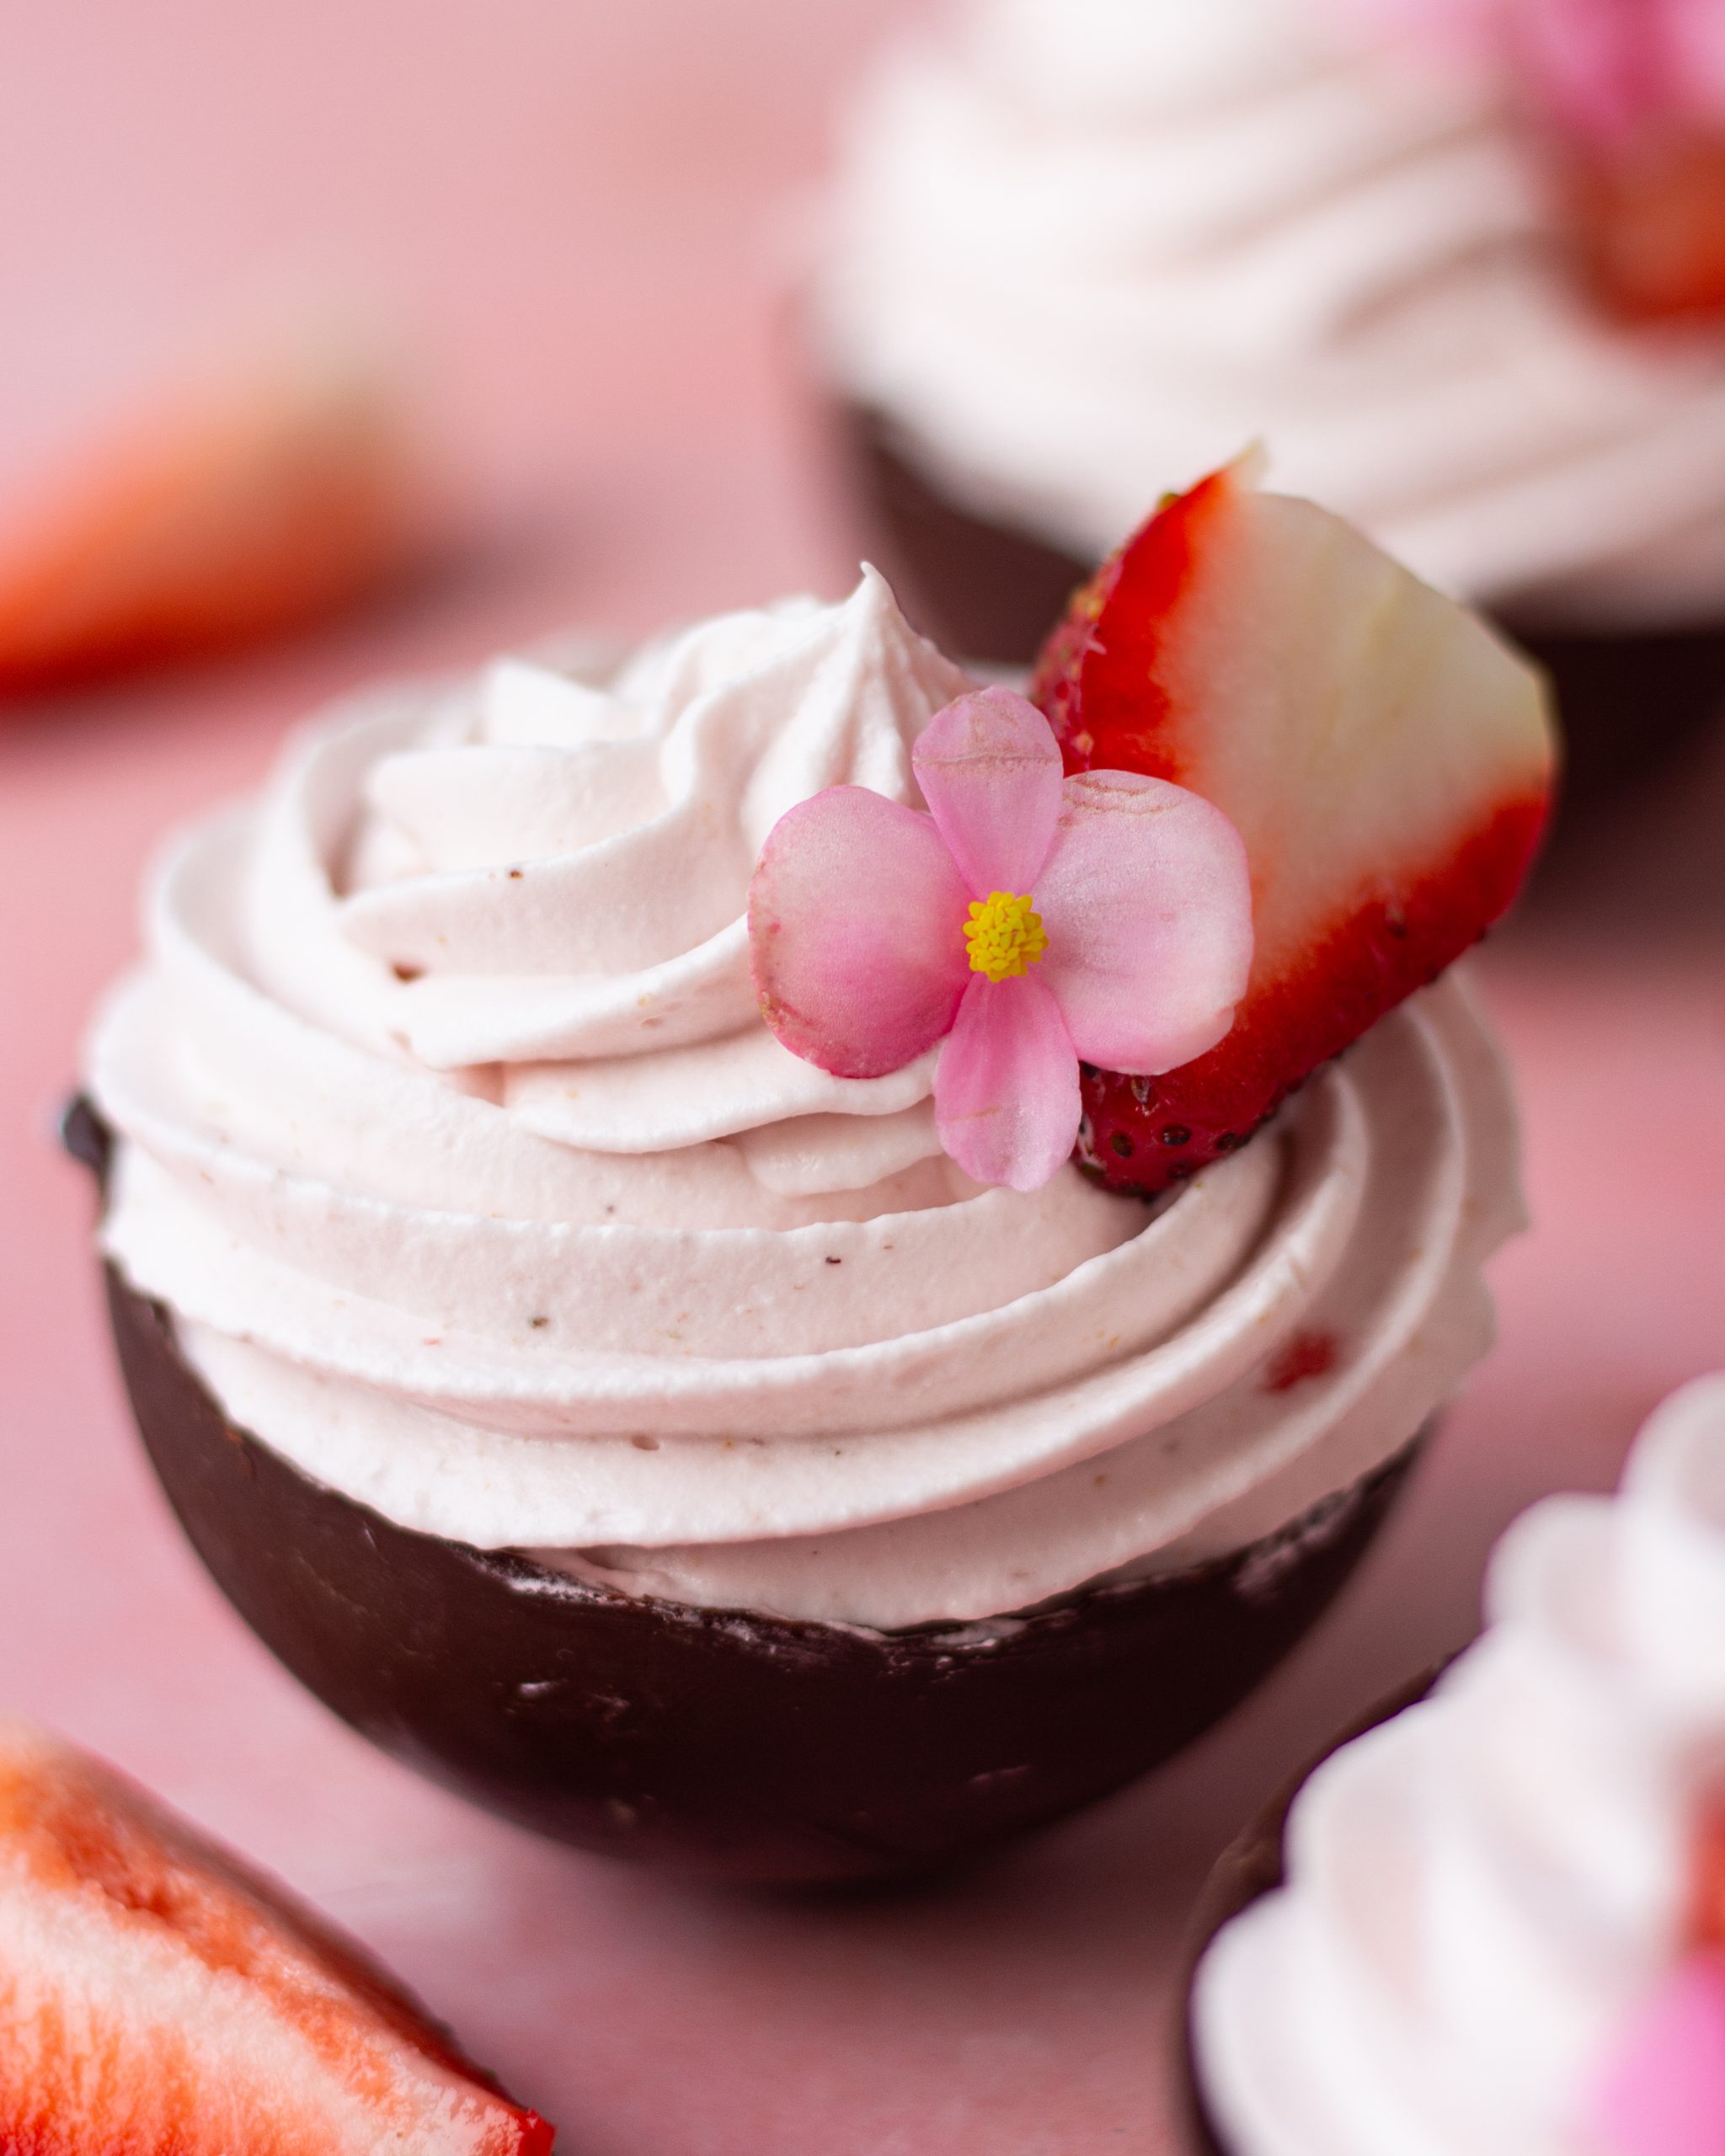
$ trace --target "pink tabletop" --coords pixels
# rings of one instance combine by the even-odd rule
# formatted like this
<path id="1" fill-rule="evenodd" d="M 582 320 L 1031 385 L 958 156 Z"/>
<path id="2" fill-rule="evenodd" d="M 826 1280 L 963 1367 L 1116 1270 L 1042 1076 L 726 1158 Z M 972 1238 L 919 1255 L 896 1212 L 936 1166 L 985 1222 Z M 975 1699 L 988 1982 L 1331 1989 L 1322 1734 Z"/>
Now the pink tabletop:
<path id="1" fill-rule="evenodd" d="M 383 1955 L 588 2156 L 1088 2156 L 1163 2149 L 1165 2020 L 1184 1911 L 1228 1829 L 1343 1718 L 1474 1628 L 1482 1557 L 1501 1524 L 1542 1489 L 1608 1483 L 1637 1421 L 1670 1385 L 1725 1358 L 1720 1224 L 1725 1220 L 1725 755 L 1701 760 L 1556 862 L 1535 903 L 1481 964 L 1520 1078 L 1535 1228 L 1498 1266 L 1503 1342 L 1455 1409 L 1409 1503 L 1335 1616 L 1252 1705 L 1171 1770 L 978 1875 L 914 1895 L 832 1903 L 689 1889 L 542 1845 L 431 1790 L 343 1730 L 280 1672 L 202 1579 L 146 1472 L 112 1372 L 88 1251 L 90 1195 L 49 1136 L 90 999 L 128 955 L 137 872 L 160 828 L 255 776 L 286 723 L 322 696 L 382 670 L 450 664 L 569 619 L 629 628 L 802 585 L 837 590 L 852 561 L 786 373 L 787 193 L 816 167 L 833 95 L 893 9 L 857 0 L 633 0 L 627 8 L 549 0 L 299 0 L 291 10 L 237 10 L 218 0 L 59 0 L 8 20 L 0 116 L 0 489 L 97 398 L 248 287 L 308 277 L 382 294 L 438 362 L 438 391 L 496 537 L 446 590 L 266 656 L 68 702 L 0 729 L 0 1705 L 36 1712 L 112 1757 L 308 1892 Z"/>

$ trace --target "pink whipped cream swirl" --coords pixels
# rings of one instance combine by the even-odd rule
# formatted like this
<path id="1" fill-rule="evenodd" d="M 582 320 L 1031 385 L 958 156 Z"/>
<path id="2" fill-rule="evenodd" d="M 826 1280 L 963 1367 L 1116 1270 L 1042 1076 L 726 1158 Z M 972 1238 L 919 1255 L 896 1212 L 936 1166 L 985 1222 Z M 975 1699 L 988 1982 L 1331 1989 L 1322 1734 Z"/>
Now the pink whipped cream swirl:
<path id="1" fill-rule="evenodd" d="M 336 712 L 291 742 L 263 794 L 189 833 L 164 857 L 148 902 L 146 963 L 109 1000 L 89 1048 L 90 1090 L 120 1138 L 104 1246 L 129 1280 L 172 1310 L 184 1348 L 232 1417 L 312 1476 L 408 1527 L 488 1547 L 528 1549 L 583 1577 L 687 1600 L 880 1628 L 1016 1611 L 1120 1569 L 1174 1568 L 1254 1541 L 1353 1484 L 1407 1441 L 1489 1338 L 1482 1262 L 1519 1220 L 1512 1115 L 1494 1052 L 1454 981 L 1397 1012 L 1250 1145 L 1156 1210 L 1095 1189 L 1069 1166 L 1032 1193 L 972 1184 L 938 1147 L 931 1094 L 937 1051 L 885 1078 L 836 1078 L 783 1049 L 760 1022 L 749 974 L 745 896 L 764 836 L 790 806 L 837 783 L 916 803 L 910 748 L 933 712 L 975 685 L 909 629 L 877 576 L 843 605 L 801 600 L 710 621 L 614 664 L 580 654 L 499 663 L 470 682 L 386 692 Z"/>
<path id="2" fill-rule="evenodd" d="M 1488 1631 L 1448 1674 L 1434 1698 L 1336 1753 L 1306 1783 L 1289 1822 L 1290 1884 L 1226 1928 L 1200 1967 L 1194 2000 L 1199 2076 L 1231 2156 L 1650 2156 L 1718 2146 L 1662 2129 L 1680 2073 L 1716 2090 L 1725 2020 L 1685 2030 L 1699 1820 L 1717 1797 L 1725 1763 L 1725 1376 L 1689 1385 L 1661 1409 L 1638 1438 L 1619 1497 L 1548 1498 L 1510 1529 L 1491 1566 Z M 1650 2034 L 1664 2040 L 1657 2081 L 1646 2077 Z"/>

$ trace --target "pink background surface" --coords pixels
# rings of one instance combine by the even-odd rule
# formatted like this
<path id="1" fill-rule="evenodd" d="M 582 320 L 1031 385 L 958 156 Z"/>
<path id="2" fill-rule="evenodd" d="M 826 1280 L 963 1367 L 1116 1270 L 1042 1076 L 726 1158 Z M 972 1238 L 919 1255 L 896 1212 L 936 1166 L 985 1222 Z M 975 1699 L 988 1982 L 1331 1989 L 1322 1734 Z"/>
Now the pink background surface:
<path id="1" fill-rule="evenodd" d="M 1535 1228 L 1498 1267 L 1503 1342 L 1455 1412 L 1412 1499 L 1337 1614 L 1251 1707 L 1171 1770 L 978 1875 L 908 1897 L 831 1903 L 691 1890 L 552 1849 L 473 1813 L 371 1752 L 282 1676 L 202 1579 L 147 1476 L 112 1372 L 88 1251 L 90 1196 L 49 1134 L 89 1001 L 131 950 L 136 878 L 160 829 L 255 777 L 286 724 L 320 698 L 379 671 L 457 663 L 567 620 L 630 628 L 799 586 L 837 592 L 855 560 L 789 361 L 790 193 L 818 166 L 832 99 L 893 9 L 858 0 L 299 0 L 291 9 L 235 9 L 224 0 L 0 0 L 0 495 L 93 405 L 245 294 L 296 280 L 382 293 L 430 355 L 452 437 L 466 443 L 492 543 L 443 590 L 272 654 L 24 713 L 0 738 L 0 1697 L 103 1750 L 308 1892 L 396 1966 L 514 2087 L 563 2126 L 563 2148 L 606 2156 L 1087 2156 L 1161 2149 L 1168 1979 L 1189 1897 L 1226 1832 L 1338 1721 L 1473 1629 L 1482 1554 L 1503 1522 L 1544 1488 L 1609 1482 L 1637 1421 L 1674 1383 L 1725 1359 L 1720 1239 L 1725 1216 L 1725 758 L 1715 752 L 1569 845 L 1481 971 L 1521 1079 Z"/>

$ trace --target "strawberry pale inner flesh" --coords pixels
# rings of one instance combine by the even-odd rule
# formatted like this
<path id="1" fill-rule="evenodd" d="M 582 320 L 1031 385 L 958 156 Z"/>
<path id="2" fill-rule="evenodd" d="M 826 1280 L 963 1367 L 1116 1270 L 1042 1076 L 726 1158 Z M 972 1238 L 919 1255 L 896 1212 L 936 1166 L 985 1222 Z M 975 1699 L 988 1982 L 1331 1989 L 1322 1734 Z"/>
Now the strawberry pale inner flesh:
<path id="1" fill-rule="evenodd" d="M 243 2149 L 248 2156 L 321 2156 L 387 2144 L 438 2156 L 545 2156 L 551 2130 L 494 2093 L 403 1994 L 343 1940 L 117 1777 L 60 1747 L 26 1740 L 0 1758 L 0 2149 L 13 2156 L 196 2156 Z"/>
<path id="2" fill-rule="evenodd" d="M 1079 594 L 1036 670 L 1032 691 L 1054 724 L 1068 770 L 1129 768 L 1192 787 L 1234 817 L 1252 860 L 1257 946 L 1250 984 L 1229 1034 L 1204 1057 L 1155 1078 L 1086 1070 L 1081 1157 L 1115 1187 L 1154 1193 L 1242 1144 L 1294 1087 L 1454 962 L 1509 907 L 1535 853 L 1548 811 L 1549 759 L 1520 705 L 1499 737 L 1482 723 L 1472 693 L 1502 697 L 1505 670 L 1521 689 L 1516 662 L 1484 643 L 1462 616 L 1320 510 L 1257 494 L 1226 469 L 1163 509 Z"/>

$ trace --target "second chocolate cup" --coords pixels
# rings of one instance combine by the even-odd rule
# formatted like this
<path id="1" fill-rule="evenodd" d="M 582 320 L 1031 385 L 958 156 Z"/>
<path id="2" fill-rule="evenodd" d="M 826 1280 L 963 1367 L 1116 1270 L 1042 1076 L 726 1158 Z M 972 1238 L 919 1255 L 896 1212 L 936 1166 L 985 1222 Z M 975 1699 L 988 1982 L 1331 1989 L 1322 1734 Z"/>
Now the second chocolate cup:
<path id="1" fill-rule="evenodd" d="M 1191 1993 L 1198 1967 L 1210 1944 L 1230 1921 L 1286 1881 L 1286 1833 L 1294 1802 L 1310 1776 L 1333 1753 L 1429 1696 L 1446 1664 L 1421 1673 L 1363 1715 L 1280 1791 L 1230 1845 L 1213 1869 L 1193 1917 L 1178 2024 L 1174 2064 L 1178 2138 L 1172 2156 L 1241 2156 L 1222 2137 L 1206 2105 L 1196 2058 L 1190 2015 Z"/>

